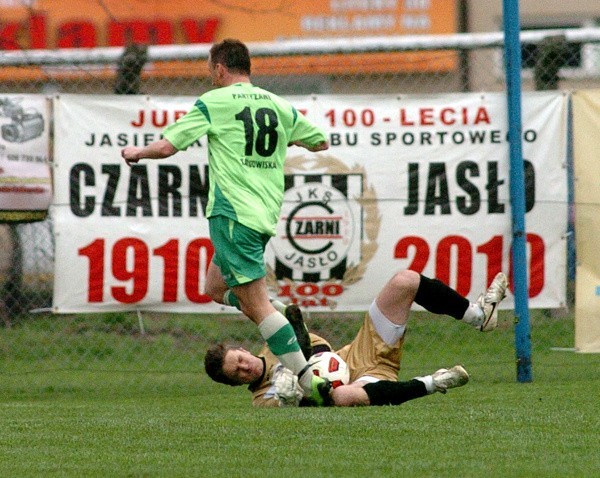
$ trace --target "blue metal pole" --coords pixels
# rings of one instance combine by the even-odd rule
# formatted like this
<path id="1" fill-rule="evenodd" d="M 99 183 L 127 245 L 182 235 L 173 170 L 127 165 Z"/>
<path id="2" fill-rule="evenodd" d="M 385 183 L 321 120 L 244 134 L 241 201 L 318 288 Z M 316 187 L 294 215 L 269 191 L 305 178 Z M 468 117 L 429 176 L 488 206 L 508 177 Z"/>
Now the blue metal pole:
<path id="1" fill-rule="evenodd" d="M 521 93 L 521 60 L 519 6 L 518 0 L 503 0 L 504 45 L 508 108 L 508 125 L 510 160 L 510 187 L 512 218 L 512 227 L 513 241 L 512 246 L 514 295 L 515 299 L 515 341 L 517 368 L 517 381 L 522 382 L 532 382 L 530 324 L 528 302 L 528 269 L 525 218 L 525 195 L 524 164 L 522 154 Z"/>

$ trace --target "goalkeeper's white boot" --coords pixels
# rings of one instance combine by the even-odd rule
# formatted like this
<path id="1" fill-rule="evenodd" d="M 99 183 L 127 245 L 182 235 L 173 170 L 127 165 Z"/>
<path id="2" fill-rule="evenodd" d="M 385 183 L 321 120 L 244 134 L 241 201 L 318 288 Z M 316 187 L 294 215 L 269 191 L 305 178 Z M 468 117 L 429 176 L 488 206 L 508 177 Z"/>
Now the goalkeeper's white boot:
<path id="1" fill-rule="evenodd" d="M 505 298 L 508 285 L 508 281 L 507 277 L 504 273 L 500 272 L 495 277 L 486 292 L 480 295 L 475 303 L 480 307 L 482 312 L 480 319 L 471 323 L 479 330 L 485 332 L 496 330 L 498 318 L 498 307 L 501 301 Z"/>
<path id="2" fill-rule="evenodd" d="M 440 369 L 431 375 L 435 391 L 445 394 L 448 389 L 459 387 L 465 385 L 469 380 L 469 376 L 466 370 L 461 365 L 457 365 L 449 369 Z"/>

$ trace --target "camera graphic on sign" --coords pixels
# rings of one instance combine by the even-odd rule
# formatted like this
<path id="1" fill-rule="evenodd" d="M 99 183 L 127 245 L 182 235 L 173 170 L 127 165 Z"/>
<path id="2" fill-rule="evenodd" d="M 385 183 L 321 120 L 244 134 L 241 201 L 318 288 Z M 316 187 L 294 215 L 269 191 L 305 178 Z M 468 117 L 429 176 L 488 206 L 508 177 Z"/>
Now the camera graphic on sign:
<path id="1" fill-rule="evenodd" d="M 10 119 L 10 123 L 1 125 L 1 135 L 4 140 L 11 143 L 22 143 L 36 138 L 42 135 L 44 128 L 44 120 L 42 114 L 36 110 L 32 108 L 25 110 L 21 104 L 22 98 L 11 98 L 5 97 L 0 99 L 0 117 L 5 117 Z"/>

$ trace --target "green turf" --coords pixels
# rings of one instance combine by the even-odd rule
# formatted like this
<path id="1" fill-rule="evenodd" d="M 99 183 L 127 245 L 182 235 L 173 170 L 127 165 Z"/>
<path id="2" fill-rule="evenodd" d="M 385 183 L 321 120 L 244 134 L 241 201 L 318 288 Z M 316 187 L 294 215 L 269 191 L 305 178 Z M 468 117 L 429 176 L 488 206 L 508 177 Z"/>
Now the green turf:
<path id="1" fill-rule="evenodd" d="M 373 407 L 358 409 L 251 409 L 246 390 L 214 384 L 199 371 L 205 341 L 193 327 L 186 331 L 187 341 L 172 332 L 174 324 L 150 338 L 116 334 L 110 328 L 79 331 L 80 343 L 63 332 L 60 340 L 44 322 L 0 331 L 0 477 L 55 476 L 82 477 L 156 476 L 175 477 L 389 477 L 597 477 L 600 471 L 600 354 L 578 354 L 551 349 L 573 346 L 572 320 L 539 317 L 533 319 L 533 383 L 516 384 L 512 328 L 507 320 L 494 334 L 481 334 L 454 323 L 432 320 L 415 320 L 406 341 L 401 379 L 432 371 L 439 366 L 463 363 L 473 378 L 466 387 L 412 401 L 397 407 Z M 150 372 L 139 371 L 161 351 L 175 351 Z M 13 358 L 10 352 L 29 337 L 26 348 Z M 54 355 L 38 342 L 45 336 L 53 345 Z M 186 343 L 195 336 L 198 349 Z"/>

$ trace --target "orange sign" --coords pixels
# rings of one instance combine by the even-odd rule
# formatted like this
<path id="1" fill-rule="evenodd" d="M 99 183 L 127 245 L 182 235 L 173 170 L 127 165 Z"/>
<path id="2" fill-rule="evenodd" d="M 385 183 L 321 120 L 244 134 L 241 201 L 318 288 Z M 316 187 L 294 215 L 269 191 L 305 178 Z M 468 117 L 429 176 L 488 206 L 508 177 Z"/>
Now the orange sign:
<path id="1" fill-rule="evenodd" d="M 121 46 L 131 42 L 156 45 L 165 44 L 210 43 L 227 38 L 238 38 L 246 42 L 267 42 L 290 39 L 428 34 L 448 34 L 457 32 L 457 0 L 296 0 L 291 2 L 279 0 L 131 0 L 105 0 L 99 3 L 86 0 L 70 0 L 66 9 L 64 0 L 32 0 L 28 2 L 13 0 L 0 0 L 0 49 L 7 50 Z M 357 72 L 375 72 L 445 71 L 456 68 L 456 55 L 452 52 L 421 52 L 417 54 L 350 55 L 345 61 L 340 54 L 315 63 L 314 57 L 305 60 L 313 66 L 305 73 Z M 297 59 L 277 63 L 277 73 L 296 73 Z M 255 72 L 262 73 L 262 61 L 256 63 Z"/>

